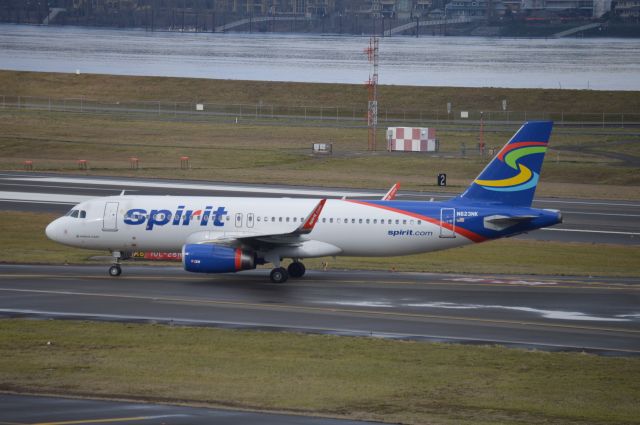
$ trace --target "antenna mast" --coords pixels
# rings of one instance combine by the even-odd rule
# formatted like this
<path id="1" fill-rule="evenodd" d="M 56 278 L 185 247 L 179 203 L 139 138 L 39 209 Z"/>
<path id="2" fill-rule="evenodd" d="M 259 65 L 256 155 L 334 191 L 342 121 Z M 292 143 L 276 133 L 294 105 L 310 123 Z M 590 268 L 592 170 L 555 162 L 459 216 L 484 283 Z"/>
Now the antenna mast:
<path id="1" fill-rule="evenodd" d="M 372 66 L 371 73 L 367 85 L 369 95 L 368 104 L 368 150 L 372 151 L 376 151 L 376 140 L 378 117 L 378 75 L 379 53 L 379 38 L 374 34 L 370 39 L 369 46 L 365 51 Z"/>

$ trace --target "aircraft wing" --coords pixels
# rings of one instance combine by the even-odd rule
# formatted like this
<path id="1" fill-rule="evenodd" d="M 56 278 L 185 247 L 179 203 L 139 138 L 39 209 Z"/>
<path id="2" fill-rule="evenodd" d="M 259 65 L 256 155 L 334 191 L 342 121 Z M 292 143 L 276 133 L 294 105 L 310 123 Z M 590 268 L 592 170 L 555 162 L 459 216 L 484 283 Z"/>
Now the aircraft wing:
<path id="1" fill-rule="evenodd" d="M 322 198 L 301 224 L 293 231 L 281 233 L 245 231 L 218 232 L 206 231 L 198 232 L 193 234 L 187 239 L 187 243 L 194 243 L 196 244 L 209 243 L 233 246 L 246 245 L 255 247 L 261 245 L 299 245 L 309 240 L 305 235 L 311 233 L 317 223 L 322 210 L 327 200 Z"/>

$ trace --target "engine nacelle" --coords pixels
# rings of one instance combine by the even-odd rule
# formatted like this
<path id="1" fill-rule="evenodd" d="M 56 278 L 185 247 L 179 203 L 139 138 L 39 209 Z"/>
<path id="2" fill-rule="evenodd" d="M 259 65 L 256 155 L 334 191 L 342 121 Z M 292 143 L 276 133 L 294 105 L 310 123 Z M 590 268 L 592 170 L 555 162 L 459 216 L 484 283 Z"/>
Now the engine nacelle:
<path id="1" fill-rule="evenodd" d="M 237 248 L 232 248 L 214 244 L 188 244 L 183 246 L 182 251 L 182 260 L 183 266 L 186 271 L 198 273 L 225 273 L 251 269 L 255 269 L 256 265 L 255 261 L 255 257 L 253 253 Z"/>

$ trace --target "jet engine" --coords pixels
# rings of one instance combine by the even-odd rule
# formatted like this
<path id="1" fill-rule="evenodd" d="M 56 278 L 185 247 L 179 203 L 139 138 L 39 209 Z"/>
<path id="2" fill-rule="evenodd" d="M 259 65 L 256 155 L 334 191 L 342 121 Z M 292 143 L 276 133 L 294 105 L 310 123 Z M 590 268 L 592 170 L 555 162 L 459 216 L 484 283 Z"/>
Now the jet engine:
<path id="1" fill-rule="evenodd" d="M 188 244 L 183 246 L 182 251 L 182 260 L 183 266 L 186 271 L 198 273 L 222 273 L 235 272 L 243 270 L 256 269 L 255 255 L 250 251 L 213 244 Z"/>

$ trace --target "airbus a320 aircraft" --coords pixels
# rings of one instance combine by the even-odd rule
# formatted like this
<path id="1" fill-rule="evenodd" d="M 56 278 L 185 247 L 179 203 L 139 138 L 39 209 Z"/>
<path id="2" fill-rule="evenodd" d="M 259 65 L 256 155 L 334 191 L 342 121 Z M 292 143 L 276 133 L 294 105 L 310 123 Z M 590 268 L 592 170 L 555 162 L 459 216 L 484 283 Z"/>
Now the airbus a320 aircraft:
<path id="1" fill-rule="evenodd" d="M 111 276 L 121 275 L 120 261 L 127 258 L 132 251 L 154 251 L 181 252 L 185 271 L 201 273 L 224 273 L 252 269 L 258 265 L 273 263 L 270 279 L 275 283 L 285 282 L 289 277 L 298 278 L 305 274 L 304 258 L 331 256 L 397 256 L 446 249 L 514 235 L 557 224 L 563 220 L 558 210 L 536 209 L 531 206 L 552 127 L 552 122 L 529 122 L 524 124 L 506 145 L 462 194 L 444 202 L 404 201 L 391 200 L 395 193 L 380 200 L 211 197 L 147 196 L 124 195 L 92 199 L 77 205 L 69 213 L 47 225 L 46 233 L 49 238 L 62 244 L 89 249 L 105 249 L 112 253 L 114 264 L 108 269 Z M 285 258 L 294 260 L 285 269 L 282 265 Z"/>

